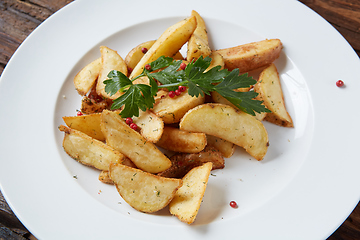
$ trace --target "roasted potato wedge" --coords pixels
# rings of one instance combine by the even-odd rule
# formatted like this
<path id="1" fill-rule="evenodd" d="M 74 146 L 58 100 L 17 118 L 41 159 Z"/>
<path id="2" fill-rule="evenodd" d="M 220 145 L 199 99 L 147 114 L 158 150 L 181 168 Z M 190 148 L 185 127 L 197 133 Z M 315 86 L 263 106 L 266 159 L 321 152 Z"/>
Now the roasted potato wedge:
<path id="1" fill-rule="evenodd" d="M 180 130 L 180 129 L 168 126 L 165 126 L 163 133 L 160 139 L 156 144 L 158 146 L 167 150 L 176 152 L 195 153 L 202 151 L 205 147 L 207 143 L 207 139 L 205 133 L 193 133 L 185 131 Z"/>
<path id="2" fill-rule="evenodd" d="M 98 58 L 92 62 L 87 65 L 81 70 L 77 74 L 74 78 L 74 84 L 75 88 L 78 92 L 80 95 L 85 96 L 89 91 L 95 84 L 100 72 L 101 68 L 101 58 Z"/>
<path id="3" fill-rule="evenodd" d="M 100 141 L 105 141 L 105 137 L 102 132 L 100 126 L 100 119 L 101 113 L 96 113 L 92 114 L 79 116 L 64 116 L 63 119 L 64 121 L 68 127 L 82 132 L 86 134 L 91 137 Z"/>
<path id="4" fill-rule="evenodd" d="M 265 120 L 281 126 L 288 127 L 293 127 L 293 123 L 292 119 L 286 109 L 283 93 L 279 76 L 277 69 L 274 63 L 270 65 L 270 66 L 264 69 L 261 73 L 257 84 L 255 84 L 254 90 L 259 93 L 260 99 L 264 101 L 265 106 L 272 112 L 266 114 Z"/>
<path id="5" fill-rule="evenodd" d="M 222 55 L 224 59 L 225 63 L 225 68 L 232 70 L 238 67 L 241 73 L 246 72 L 263 67 L 271 63 L 279 57 L 282 49 L 282 42 L 278 39 L 268 39 L 270 40 L 265 40 L 246 44 L 224 49 L 216 50 L 216 52 Z"/>
<path id="6" fill-rule="evenodd" d="M 207 139 L 207 146 L 211 146 L 219 150 L 223 156 L 223 157 L 228 158 L 229 158 L 234 154 L 235 150 L 235 144 L 217 137 L 210 135 L 206 135 Z"/>
<path id="7" fill-rule="evenodd" d="M 204 103 L 205 97 L 200 96 L 198 97 L 194 97 L 190 96 L 187 91 L 187 90 L 180 95 L 170 99 L 166 91 L 159 91 L 158 96 L 156 97 L 154 106 L 152 110 L 155 114 L 163 120 L 165 124 L 170 124 L 179 122 L 186 112 L 196 106 Z"/>
<path id="8" fill-rule="evenodd" d="M 139 211 L 149 213 L 155 212 L 160 210 L 167 206 L 173 198 L 176 192 L 182 185 L 182 180 L 161 177 L 136 169 L 120 164 L 112 164 L 110 167 L 110 177 L 115 184 L 118 191 L 121 196 L 130 206 Z"/>
<path id="9" fill-rule="evenodd" d="M 106 139 L 107 144 L 116 150 L 122 153 L 126 156 L 139 168 L 147 172 L 154 173 L 162 172 L 167 169 L 171 166 L 171 161 L 152 143 L 148 141 L 136 131 L 130 128 L 120 116 L 115 112 L 104 110 L 101 115 L 101 129 Z"/>
<path id="10" fill-rule="evenodd" d="M 142 72 L 145 65 L 155 60 L 161 56 L 172 56 L 181 49 L 181 48 L 188 40 L 191 36 L 196 27 L 196 17 L 192 16 L 181 21 L 171 26 L 167 29 L 165 31 L 156 41 L 152 46 L 141 59 L 139 63 L 135 67 L 130 75 L 130 79 L 131 79 L 137 76 Z"/>
<path id="11" fill-rule="evenodd" d="M 163 177 L 177 178 L 181 178 L 193 168 L 201 165 L 208 162 L 213 162 L 212 168 L 213 170 L 217 169 L 221 169 L 225 167 L 225 161 L 223 157 L 221 152 L 213 147 L 207 145 L 204 150 L 198 153 L 189 154 L 187 153 L 180 153 L 173 155 L 170 159 L 172 163 L 171 167 L 163 172 L 157 174 Z"/>
<path id="12" fill-rule="evenodd" d="M 152 40 L 142 43 L 135 47 L 129 52 L 125 58 L 125 62 L 128 68 L 132 69 L 136 68 L 135 67 L 141 59 L 145 54 L 142 50 L 143 48 L 150 49 L 152 45 L 157 41 L 155 40 Z"/>
<path id="13" fill-rule="evenodd" d="M 170 213 L 174 215 L 181 221 L 186 223 L 191 224 L 195 221 L 197 215 L 205 192 L 212 167 L 212 163 L 210 162 L 201 166 L 194 168 L 184 176 L 183 181 L 183 185 L 176 192 L 175 196 L 170 203 L 169 206 Z"/>
<path id="14" fill-rule="evenodd" d="M 211 50 L 209 46 L 208 37 L 205 23 L 202 17 L 194 10 L 193 10 L 191 14 L 191 16 L 195 16 L 197 24 L 196 28 L 190 38 L 188 42 L 187 57 L 187 61 L 192 62 L 190 61 L 195 60 L 202 56 L 205 58 L 211 54 Z"/>
<path id="15" fill-rule="evenodd" d="M 134 69 L 141 59 L 145 54 L 143 51 L 144 48 L 148 49 L 147 50 L 151 48 L 151 46 L 157 41 L 155 40 L 151 40 L 140 44 L 131 50 L 127 55 L 125 59 L 125 62 L 128 68 L 128 70 L 131 69 L 131 70 Z M 173 57 L 174 59 L 181 60 L 183 59 L 183 57 L 179 51 L 175 53 L 175 55 L 169 57 Z"/>
<path id="16" fill-rule="evenodd" d="M 152 112 L 148 110 L 144 112 L 140 110 L 139 111 L 139 117 L 133 117 L 133 122 L 137 124 L 137 125 L 140 129 L 140 133 L 146 140 L 151 142 L 154 143 L 158 142 L 161 137 L 163 134 L 164 128 L 164 124 L 163 120 Z"/>
<path id="17" fill-rule="evenodd" d="M 201 132 L 221 138 L 242 147 L 253 157 L 258 160 L 262 160 L 266 153 L 269 145 L 267 132 L 263 124 L 254 117 L 230 106 L 222 104 L 216 104 L 208 103 L 196 107 L 187 112 L 181 120 L 180 123 L 180 129 L 182 130 L 194 132 Z"/>
<path id="18" fill-rule="evenodd" d="M 125 62 L 122 58 L 117 52 L 117 51 L 111 49 L 105 46 L 101 46 L 100 48 L 101 56 L 101 62 L 102 66 L 99 75 L 96 87 L 96 91 L 99 95 L 109 99 L 114 99 L 118 98 L 121 94 L 119 92 L 111 96 L 105 92 L 105 84 L 102 82 L 108 79 L 108 75 L 110 71 L 115 70 L 122 72 L 125 75 L 127 75 L 127 67 Z"/>
<path id="19" fill-rule="evenodd" d="M 89 136 L 81 132 L 67 127 L 63 125 L 59 126 L 59 130 L 64 132 L 65 136 L 63 142 L 63 147 L 66 153 L 74 159 L 83 164 L 89 166 L 93 167 L 97 169 L 106 171 L 110 169 L 109 168 L 110 163 L 120 163 L 124 160 L 124 155 L 110 147 L 102 142 L 92 138 Z"/>

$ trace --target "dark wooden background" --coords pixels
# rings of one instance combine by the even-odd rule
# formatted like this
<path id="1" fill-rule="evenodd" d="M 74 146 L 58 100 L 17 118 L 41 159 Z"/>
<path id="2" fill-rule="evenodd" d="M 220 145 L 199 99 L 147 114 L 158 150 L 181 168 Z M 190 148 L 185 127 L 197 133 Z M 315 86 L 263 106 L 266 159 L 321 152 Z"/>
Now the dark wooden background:
<path id="1" fill-rule="evenodd" d="M 0 74 L 1 74 L 11 56 L 26 37 L 43 21 L 55 12 L 70 2 L 72 0 L 0 0 Z M 300 0 L 306 5 L 319 14 L 329 22 L 344 36 L 360 57 L 360 0 Z M 0 192 L 0 239 L 36 239 L 21 223 L 13 213 Z M 360 239 L 360 206 L 358 205 L 352 213 L 342 225 L 327 239 L 332 240 L 351 240 Z"/>

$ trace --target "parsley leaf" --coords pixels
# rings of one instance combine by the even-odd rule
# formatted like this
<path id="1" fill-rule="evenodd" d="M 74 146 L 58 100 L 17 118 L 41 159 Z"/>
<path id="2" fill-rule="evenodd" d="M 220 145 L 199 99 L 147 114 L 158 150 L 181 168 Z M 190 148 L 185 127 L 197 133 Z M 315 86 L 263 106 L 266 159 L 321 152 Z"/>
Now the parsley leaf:
<path id="1" fill-rule="evenodd" d="M 254 116 L 256 112 L 270 112 L 260 101 L 253 99 L 258 95 L 255 91 L 243 92 L 233 91 L 239 88 L 245 88 L 255 84 L 256 80 L 246 74 L 239 75 L 239 70 L 235 69 L 231 72 L 218 66 L 212 68 L 208 71 L 211 61 L 210 57 L 203 58 L 202 56 L 188 64 L 184 70 L 180 69 L 180 65 L 182 61 L 163 56 L 148 64 L 151 68 L 144 68 L 143 72 L 138 76 L 131 80 L 119 71 L 111 71 L 108 76 L 109 79 L 105 80 L 105 90 L 108 94 L 112 95 L 119 91 L 125 93 L 118 98 L 114 100 L 111 109 L 118 109 L 124 106 L 124 108 L 120 114 L 123 118 L 135 116 L 139 116 L 139 108 L 143 111 L 152 108 L 155 102 L 154 98 L 159 88 L 166 88 L 170 91 L 176 90 L 180 86 L 188 86 L 188 94 L 194 97 L 203 96 L 205 94 L 210 95 L 212 91 L 216 91 L 241 110 Z M 150 81 L 150 85 L 138 84 L 133 84 L 133 80 L 146 75 Z M 158 86 L 157 81 L 163 85 Z"/>
<path id="2" fill-rule="evenodd" d="M 132 81 L 126 76 L 122 73 L 123 72 L 112 70 L 114 71 L 109 72 L 108 76 L 106 77 L 110 78 L 104 81 L 105 87 L 105 91 L 111 96 L 115 94 L 119 91 L 123 90 L 123 89 L 132 85 Z"/>
<path id="3" fill-rule="evenodd" d="M 125 118 L 126 117 L 139 116 L 139 109 L 145 111 L 153 107 L 155 101 L 153 96 L 151 94 L 151 87 L 147 85 L 143 84 L 133 84 L 127 89 L 123 95 L 113 101 L 111 108 L 112 110 L 119 109 L 124 105 L 124 109 L 122 110 L 120 115 Z"/>
<path id="4" fill-rule="evenodd" d="M 271 112 L 263 104 L 262 106 L 262 101 L 257 100 L 253 99 L 259 94 L 253 91 L 243 92 L 233 91 L 234 89 L 251 87 L 250 86 L 255 84 L 257 81 L 251 77 L 249 77 L 247 73 L 243 74 L 244 75 L 239 75 L 239 69 L 235 69 L 226 77 L 225 77 L 223 81 L 214 87 L 214 91 L 217 91 L 220 95 L 224 97 L 238 108 L 243 111 L 251 115 L 255 115 L 255 112 L 261 113 L 262 112 Z"/>

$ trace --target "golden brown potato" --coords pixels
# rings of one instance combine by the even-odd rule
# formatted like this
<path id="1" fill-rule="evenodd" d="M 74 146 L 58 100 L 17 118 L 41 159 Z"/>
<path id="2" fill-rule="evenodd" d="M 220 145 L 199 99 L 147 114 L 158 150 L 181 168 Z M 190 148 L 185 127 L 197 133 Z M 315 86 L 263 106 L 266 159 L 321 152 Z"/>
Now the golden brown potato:
<path id="1" fill-rule="evenodd" d="M 77 90 L 80 95 L 85 96 L 89 91 L 95 84 L 101 69 L 101 58 L 98 58 L 84 67 L 74 78 L 74 85 L 76 90 Z"/>
<path id="2" fill-rule="evenodd" d="M 238 67 L 241 73 L 250 71 L 267 65 L 271 63 L 279 57 L 282 49 L 282 42 L 278 39 L 270 39 L 246 44 L 224 49 L 216 50 L 216 52 L 222 55 L 224 59 L 225 63 L 225 68 L 232 70 Z"/>
<path id="3" fill-rule="evenodd" d="M 142 50 L 143 48 L 150 49 L 152 45 L 157 41 L 155 40 L 151 40 L 140 44 L 132 49 L 127 55 L 125 58 L 125 62 L 129 70 L 130 69 L 134 69 L 135 67 L 141 59 L 145 54 Z"/>
<path id="4" fill-rule="evenodd" d="M 101 113 L 96 113 L 92 114 L 79 116 L 64 116 L 63 119 L 66 124 L 68 127 L 82 132 L 90 136 L 91 137 L 100 141 L 105 141 L 105 138 L 101 130 L 100 125 L 100 119 Z"/>
<path id="5" fill-rule="evenodd" d="M 230 158 L 233 154 L 235 151 L 235 146 L 234 144 L 230 142 L 214 136 L 208 135 L 206 135 L 207 139 L 207 145 L 210 146 L 211 146 L 219 150 L 223 156 L 223 157 L 228 158 Z"/>
<path id="6" fill-rule="evenodd" d="M 200 96 L 198 97 L 193 97 L 188 94 L 187 90 L 180 95 L 173 98 L 169 97 L 166 91 L 160 90 L 157 97 L 155 98 L 155 102 L 154 106 L 152 110 L 155 114 L 163 120 L 165 124 L 170 124 L 179 122 L 186 112 L 196 106 L 204 103 L 205 97 Z"/>
<path id="7" fill-rule="evenodd" d="M 144 112 L 140 110 L 139 111 L 139 117 L 133 117 L 133 122 L 136 123 L 140 130 L 140 134 L 148 141 L 154 143 L 158 142 L 162 135 L 164 130 L 164 123 L 162 119 L 149 110 L 148 110 Z"/>
<path id="8" fill-rule="evenodd" d="M 167 206 L 173 198 L 176 192 L 182 185 L 182 180 L 161 177 L 136 169 L 120 164 L 110 164 L 110 177 L 115 184 L 118 191 L 121 196 L 130 206 L 139 211 L 149 213 L 155 212 L 160 210 Z"/>
<path id="9" fill-rule="evenodd" d="M 101 171 L 98 178 L 100 182 L 101 181 L 103 183 L 107 184 L 114 185 L 114 183 L 110 177 L 109 175 L 109 171 Z"/>
<path id="10" fill-rule="evenodd" d="M 293 122 L 289 114 L 286 109 L 280 80 L 278 72 L 276 66 L 272 64 L 262 71 L 259 77 L 258 83 L 255 86 L 254 90 L 259 93 L 260 99 L 264 101 L 264 105 L 272 112 L 266 114 L 265 120 L 281 126 L 288 127 L 293 127 Z"/>
<path id="11" fill-rule="evenodd" d="M 117 52 L 117 51 L 111 49 L 105 46 L 101 46 L 100 48 L 101 56 L 101 62 L 102 66 L 99 75 L 96 87 L 96 91 L 98 95 L 102 96 L 109 99 L 115 99 L 117 98 L 122 94 L 119 92 L 111 96 L 105 92 L 105 84 L 102 82 L 108 79 L 108 75 L 110 71 L 115 70 L 122 72 L 123 74 L 127 76 L 127 67 L 125 62 L 122 58 Z"/>
<path id="12" fill-rule="evenodd" d="M 111 162 L 117 163 L 121 163 L 124 159 L 124 155 L 110 147 L 102 142 L 92 138 L 85 134 L 79 131 L 69 128 L 65 126 L 61 125 L 58 130 L 65 132 L 65 136 L 63 142 L 63 147 L 66 153 L 74 159 L 83 164 L 89 166 L 93 167 L 100 170 L 109 170 L 109 166 Z"/>
<path id="13" fill-rule="evenodd" d="M 147 50 L 151 48 L 151 46 L 157 41 L 155 40 L 151 40 L 140 44 L 131 50 L 128 54 L 125 59 L 125 62 L 128 68 L 128 70 L 133 70 L 145 54 Z M 173 57 L 174 59 L 181 60 L 183 59 L 183 57 L 179 51 L 175 53 L 175 55 L 168 57 Z M 143 50 L 144 48 L 145 52 L 144 54 Z"/>
<path id="14" fill-rule="evenodd" d="M 195 16 L 197 24 L 196 28 L 190 38 L 188 42 L 187 59 L 190 62 L 197 59 L 201 56 L 206 57 L 210 55 L 211 53 L 211 48 L 210 50 L 208 39 L 206 26 L 204 21 L 202 17 L 194 10 L 193 10 L 191 14 L 191 16 Z"/>
<path id="15" fill-rule="evenodd" d="M 220 151 L 210 146 L 206 146 L 204 150 L 198 153 L 189 154 L 187 153 L 181 153 L 173 155 L 170 159 L 172 163 L 171 167 L 163 172 L 157 174 L 163 177 L 177 178 L 181 178 L 193 168 L 201 165 L 208 162 L 213 162 L 212 168 L 213 170 L 217 169 L 221 169 L 225 167 L 225 162 L 223 157 Z"/>
<path id="16" fill-rule="evenodd" d="M 102 131 L 105 136 L 107 144 L 116 150 L 122 153 L 126 156 L 139 168 L 145 171 L 152 173 L 156 173 L 161 172 L 167 169 L 171 166 L 171 161 L 152 143 L 148 141 L 143 137 L 136 131 L 130 128 L 120 116 L 115 112 L 104 110 L 101 115 L 101 127 Z"/>
<path id="17" fill-rule="evenodd" d="M 165 126 L 163 133 L 160 140 L 155 144 L 158 146 L 168 150 L 176 152 L 195 153 L 202 151 L 205 147 L 207 143 L 206 135 L 202 133 L 192 133 L 178 129 L 173 127 Z"/>
<path id="18" fill-rule="evenodd" d="M 196 107 L 187 112 L 181 120 L 180 125 L 180 129 L 193 132 L 201 132 L 221 138 L 242 147 L 253 157 L 258 160 L 262 160 L 266 153 L 269 145 L 267 132 L 263 124 L 254 117 L 241 111 L 237 110 L 230 106 L 222 104 L 216 104 L 208 103 Z"/>
<path id="19" fill-rule="evenodd" d="M 174 215 L 181 221 L 186 223 L 191 224 L 195 221 L 197 215 L 205 192 L 212 167 L 212 163 L 210 162 L 204 164 L 201 166 L 194 168 L 188 173 L 184 176 L 183 181 L 183 185 L 177 191 L 172 201 L 170 202 L 169 207 L 170 213 Z"/>
<path id="20" fill-rule="evenodd" d="M 141 59 L 139 63 L 135 67 L 130 75 L 130 79 L 131 79 L 137 76 L 142 72 L 145 65 L 155 60 L 161 56 L 172 56 L 181 49 L 181 48 L 188 40 L 196 27 L 196 17 L 192 16 L 181 21 L 173 25 L 164 31 L 164 32 L 156 41 L 152 46 Z"/>

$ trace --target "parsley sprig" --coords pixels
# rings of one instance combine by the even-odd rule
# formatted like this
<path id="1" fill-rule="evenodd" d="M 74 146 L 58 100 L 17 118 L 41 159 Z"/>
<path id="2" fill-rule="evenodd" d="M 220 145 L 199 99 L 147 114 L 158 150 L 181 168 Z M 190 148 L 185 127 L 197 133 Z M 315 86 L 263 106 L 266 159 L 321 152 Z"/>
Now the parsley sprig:
<path id="1" fill-rule="evenodd" d="M 238 88 L 247 88 L 256 83 L 256 80 L 246 74 L 239 75 L 239 69 L 235 69 L 231 71 L 224 69 L 222 71 L 220 66 L 216 66 L 206 71 L 210 65 L 211 61 L 211 57 L 201 58 L 188 64 L 184 70 L 179 69 L 182 61 L 167 57 L 162 56 L 149 64 L 150 68 L 145 68 L 141 74 L 131 80 L 121 72 L 113 70 L 108 75 L 108 79 L 104 81 L 105 87 L 105 91 L 110 95 L 114 95 L 119 91 L 125 93 L 113 101 L 111 108 L 112 110 L 124 107 L 120 114 L 124 118 L 128 117 L 139 116 L 139 109 L 145 111 L 152 108 L 155 102 L 154 96 L 160 88 L 166 88 L 170 91 L 175 90 L 180 86 L 184 86 L 188 87 L 188 94 L 194 97 L 208 95 L 213 91 L 217 92 L 241 110 L 254 116 L 256 112 L 271 112 L 258 100 L 253 99 L 259 94 L 253 91 L 243 92 L 233 91 Z M 142 84 L 133 84 L 134 80 L 147 75 L 150 81 L 150 85 Z M 158 86 L 156 80 L 162 84 Z"/>

